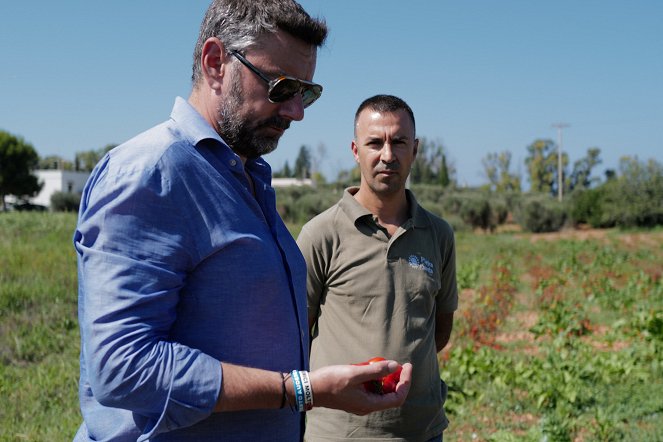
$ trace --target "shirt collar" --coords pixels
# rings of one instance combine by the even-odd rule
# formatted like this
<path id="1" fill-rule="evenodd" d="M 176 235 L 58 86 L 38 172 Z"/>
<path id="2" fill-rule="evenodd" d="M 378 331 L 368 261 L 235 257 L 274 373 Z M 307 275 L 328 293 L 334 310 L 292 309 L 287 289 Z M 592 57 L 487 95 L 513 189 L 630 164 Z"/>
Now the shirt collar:
<path id="1" fill-rule="evenodd" d="M 227 146 L 227 145 L 213 128 L 188 101 L 178 96 L 175 101 L 170 118 L 176 122 L 183 138 L 193 145 L 197 145 L 201 141 L 205 139 L 214 139 Z"/>
<path id="2" fill-rule="evenodd" d="M 224 164 L 241 168 L 241 159 L 228 145 L 213 128 L 191 104 L 184 98 L 177 96 L 170 117 L 177 125 L 182 137 L 188 142 L 197 146 L 200 141 L 211 139 L 216 140 L 220 146 L 221 154 L 226 160 Z M 246 162 L 246 169 L 254 173 L 263 181 L 268 184 L 271 184 L 271 168 L 267 162 L 261 157 L 254 159 L 248 159 Z"/>
<path id="3" fill-rule="evenodd" d="M 350 187 L 345 189 L 341 200 L 339 203 L 340 208 L 348 215 L 351 220 L 355 223 L 361 218 L 365 216 L 372 216 L 374 215 L 358 202 L 354 197 L 360 187 Z M 424 227 L 429 226 L 430 222 L 423 208 L 418 203 L 414 195 L 409 189 L 405 189 L 406 195 L 408 202 L 408 220 L 403 224 L 405 225 L 412 221 L 415 227 Z"/>

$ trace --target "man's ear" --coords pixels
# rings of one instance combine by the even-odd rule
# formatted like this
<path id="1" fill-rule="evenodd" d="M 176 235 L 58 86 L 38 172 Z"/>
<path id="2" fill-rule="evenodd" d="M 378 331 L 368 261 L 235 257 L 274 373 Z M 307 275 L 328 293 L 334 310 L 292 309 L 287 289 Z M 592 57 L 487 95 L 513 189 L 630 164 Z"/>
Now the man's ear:
<path id="1" fill-rule="evenodd" d="M 354 139 L 351 144 L 351 149 L 353 153 L 353 155 L 357 163 L 359 162 L 358 149 L 358 148 Z"/>
<path id="2" fill-rule="evenodd" d="M 220 89 L 226 66 L 228 62 L 228 55 L 222 42 L 217 37 L 211 37 L 205 41 L 202 48 L 201 61 L 201 70 L 204 78 L 209 87 L 216 90 Z"/>
<path id="3" fill-rule="evenodd" d="M 415 138 L 414 142 L 413 153 L 413 158 L 416 158 L 418 151 L 419 138 Z"/>

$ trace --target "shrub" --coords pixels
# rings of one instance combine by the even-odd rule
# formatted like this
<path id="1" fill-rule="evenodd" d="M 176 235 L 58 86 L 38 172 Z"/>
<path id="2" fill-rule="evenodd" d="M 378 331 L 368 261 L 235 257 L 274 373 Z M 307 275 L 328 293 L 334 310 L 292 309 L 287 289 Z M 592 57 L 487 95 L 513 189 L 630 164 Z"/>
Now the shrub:
<path id="1" fill-rule="evenodd" d="M 54 192 L 51 197 L 51 210 L 59 212 L 77 212 L 79 208 L 81 196 L 80 194 L 60 192 Z"/>
<path id="2" fill-rule="evenodd" d="M 622 172 L 620 177 L 609 180 L 600 186 L 592 189 L 575 191 L 571 194 L 569 212 L 569 216 L 574 223 L 586 222 L 595 227 L 652 227 L 663 223 L 663 166 L 653 160 L 644 163 L 632 158 L 626 157 L 621 160 L 620 168 Z"/>
<path id="3" fill-rule="evenodd" d="M 445 189 L 438 185 L 422 184 L 417 184 L 410 187 L 412 191 L 415 195 L 418 203 L 424 207 L 430 206 L 434 206 L 439 205 L 442 200 L 447 192 L 445 192 Z"/>
<path id="4" fill-rule="evenodd" d="M 603 209 L 602 204 L 604 191 L 603 188 L 597 188 L 595 189 L 584 189 L 576 190 L 569 196 L 568 211 L 569 221 L 576 225 L 581 223 L 585 223 L 589 224 L 593 227 L 614 227 L 614 220 L 603 219 Z"/>
<path id="5" fill-rule="evenodd" d="M 604 222 L 611 222 L 620 227 L 651 227 L 663 224 L 663 178 L 659 177 L 657 181 L 632 181 L 620 179 L 606 183 L 602 188 L 600 196 L 602 211 L 600 220 Z"/>
<path id="6" fill-rule="evenodd" d="M 493 196 L 490 200 L 491 211 L 491 215 L 494 219 L 495 225 L 500 225 L 505 223 L 508 217 L 509 211 L 509 203 L 507 199 L 500 196 Z"/>
<path id="7" fill-rule="evenodd" d="M 457 215 L 451 214 L 444 216 L 438 214 L 438 216 L 441 216 L 444 220 L 448 222 L 452 228 L 456 233 L 463 232 L 468 232 L 472 230 L 471 226 L 467 224 Z M 435 212 L 431 210 L 432 213 L 436 213 Z"/>
<path id="8" fill-rule="evenodd" d="M 563 205 L 548 195 L 532 195 L 523 199 L 519 207 L 516 212 L 516 219 L 523 229 L 535 233 L 550 232 L 559 231 L 565 223 L 566 215 Z"/>
<path id="9" fill-rule="evenodd" d="M 309 187 L 305 186 L 298 187 L 276 188 L 277 198 L 277 209 L 283 220 L 287 223 L 300 225 L 305 223 L 318 214 L 335 204 L 341 197 L 341 190 L 326 186 Z"/>
<path id="10" fill-rule="evenodd" d="M 474 228 L 480 228 L 487 231 L 494 231 L 497 225 L 503 224 L 507 219 L 509 212 L 508 201 L 503 196 L 489 192 L 471 191 L 459 191 L 445 195 L 440 204 L 444 214 L 452 214 L 461 219 L 466 224 Z M 450 215 L 445 215 L 446 219 Z"/>
<path id="11" fill-rule="evenodd" d="M 34 211 L 41 212 L 46 211 L 47 208 L 45 206 L 37 205 L 27 202 L 22 202 L 24 203 L 20 203 L 13 206 L 13 210 L 20 211 Z"/>
<path id="12" fill-rule="evenodd" d="M 491 210 L 491 206 L 487 198 L 476 195 L 465 197 L 460 207 L 460 215 L 462 220 L 476 228 L 480 228 L 484 230 L 494 230 L 496 224 Z"/>

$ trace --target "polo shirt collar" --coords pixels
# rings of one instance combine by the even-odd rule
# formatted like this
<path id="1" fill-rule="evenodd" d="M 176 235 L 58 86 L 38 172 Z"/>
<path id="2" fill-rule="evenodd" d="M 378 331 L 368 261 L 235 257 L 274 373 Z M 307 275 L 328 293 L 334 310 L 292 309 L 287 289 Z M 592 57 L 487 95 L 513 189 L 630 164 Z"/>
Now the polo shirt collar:
<path id="1" fill-rule="evenodd" d="M 355 224 L 359 218 L 367 216 L 371 217 L 374 215 L 358 202 L 354 197 L 360 187 L 353 186 L 345 189 L 341 200 L 339 203 L 340 208 L 346 213 Z M 410 222 L 414 223 L 414 227 L 422 228 L 429 225 L 430 221 L 426 215 L 424 210 L 418 203 L 414 195 L 409 189 L 405 189 L 407 200 L 408 198 L 408 219 L 404 225 Z"/>
<path id="2" fill-rule="evenodd" d="M 405 189 L 409 204 L 410 218 L 413 220 L 415 227 L 426 227 L 430 225 L 430 220 L 427 215 L 425 210 L 419 205 L 413 193 L 409 189 Z"/>

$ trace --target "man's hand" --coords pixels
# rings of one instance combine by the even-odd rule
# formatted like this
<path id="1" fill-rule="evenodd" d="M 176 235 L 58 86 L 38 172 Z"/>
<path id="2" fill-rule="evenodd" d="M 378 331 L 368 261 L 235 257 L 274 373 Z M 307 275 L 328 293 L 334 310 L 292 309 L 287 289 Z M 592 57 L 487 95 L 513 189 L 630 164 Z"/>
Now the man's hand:
<path id="1" fill-rule="evenodd" d="M 314 407 L 323 407 L 343 410 L 358 415 L 364 415 L 372 412 L 402 406 L 409 392 L 412 373 L 412 365 L 408 363 L 403 364 L 399 381 L 393 393 L 380 394 L 368 392 L 364 386 L 364 382 L 381 378 L 397 370 L 400 365 L 394 361 L 381 361 L 372 364 L 359 366 L 355 365 L 338 365 L 324 367 L 310 373 L 310 377 L 314 399 Z"/>

